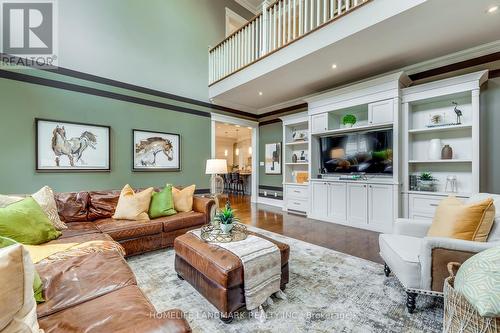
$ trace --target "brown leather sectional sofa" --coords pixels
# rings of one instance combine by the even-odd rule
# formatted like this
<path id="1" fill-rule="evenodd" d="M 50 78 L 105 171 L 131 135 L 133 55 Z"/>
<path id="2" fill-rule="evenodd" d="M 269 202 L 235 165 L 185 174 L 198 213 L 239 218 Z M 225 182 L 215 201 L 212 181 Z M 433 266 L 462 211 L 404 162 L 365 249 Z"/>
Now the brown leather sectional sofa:
<path id="1" fill-rule="evenodd" d="M 110 191 L 70 192 L 55 194 L 57 204 L 61 220 L 69 225 L 71 229 L 64 233 L 78 233 L 76 234 L 99 232 L 106 233 L 123 246 L 126 252 L 126 257 L 150 251 L 173 246 L 173 242 L 176 237 L 207 223 L 209 219 L 210 209 L 215 202 L 211 199 L 194 196 L 193 211 L 189 212 L 182 212 L 171 216 L 145 221 L 116 220 L 111 218 L 114 213 L 121 191 Z"/>
<path id="2" fill-rule="evenodd" d="M 194 198 L 193 211 L 148 221 L 136 221 L 112 220 L 112 216 L 119 196 L 119 191 L 55 193 L 56 200 L 60 217 L 68 226 L 60 238 L 48 243 L 81 243 L 96 241 L 106 242 L 113 245 L 109 249 L 76 255 L 54 260 L 44 260 L 35 265 L 43 281 L 45 302 L 37 305 L 37 313 L 40 326 L 46 332 L 190 332 L 191 330 L 181 310 L 174 309 L 158 313 L 138 287 L 133 273 L 124 259 L 123 255 L 129 256 L 172 246 L 175 237 L 207 223 L 214 200 L 198 197 Z"/>

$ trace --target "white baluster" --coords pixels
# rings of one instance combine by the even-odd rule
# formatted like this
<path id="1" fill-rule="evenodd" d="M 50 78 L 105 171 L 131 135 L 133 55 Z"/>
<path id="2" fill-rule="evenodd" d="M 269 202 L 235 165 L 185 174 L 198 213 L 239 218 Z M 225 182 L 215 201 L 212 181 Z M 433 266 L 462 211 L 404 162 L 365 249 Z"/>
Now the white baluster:
<path id="1" fill-rule="evenodd" d="M 321 0 L 316 0 L 316 27 L 320 25 L 321 23 Z"/>
<path id="2" fill-rule="evenodd" d="M 287 32 L 288 30 L 288 35 L 287 42 L 290 42 L 292 38 L 292 20 L 291 22 L 292 15 L 291 0 L 288 0 L 288 27 Z"/>
<path id="3" fill-rule="evenodd" d="M 296 29 L 297 21 L 297 9 L 296 11 L 297 5 L 296 0 L 293 0 L 292 5 L 291 13 L 292 19 L 292 40 L 296 38 L 297 28 Z"/>
<path id="4" fill-rule="evenodd" d="M 283 25 L 282 18 L 282 3 L 280 2 L 278 2 L 278 13 L 277 32 L 277 47 L 280 47 L 284 42 L 282 38 L 282 23 Z"/>
<path id="5" fill-rule="evenodd" d="M 299 2 L 299 7 L 298 14 L 299 12 L 298 32 L 298 36 L 300 36 L 302 35 L 304 30 L 303 29 L 303 16 L 304 18 L 303 11 L 303 0 L 298 0 Z"/>
<path id="6" fill-rule="evenodd" d="M 326 22 L 328 19 L 328 0 L 323 0 L 323 18 L 322 22 Z"/>
<path id="7" fill-rule="evenodd" d="M 330 15 L 329 19 L 332 19 L 334 17 L 335 11 L 334 12 L 335 8 L 335 0 L 329 0 L 330 2 L 329 6 L 330 11 Z"/>
<path id="8" fill-rule="evenodd" d="M 347 12 L 350 8 L 350 0 L 345 0 L 345 4 L 346 8 L 345 8 Z"/>
<path id="9" fill-rule="evenodd" d="M 337 11 L 338 11 L 338 15 L 341 15 L 342 13 L 342 0 L 338 0 Z"/>
<path id="10" fill-rule="evenodd" d="M 309 29 L 308 30 L 309 24 L 308 20 L 309 18 L 309 1 L 311 0 L 304 0 L 304 5 L 305 9 L 304 14 L 304 33 L 306 33 Z"/>
<path id="11" fill-rule="evenodd" d="M 260 56 L 262 56 L 266 54 L 268 49 L 267 48 L 268 39 L 269 33 L 268 25 L 269 21 L 269 13 L 267 9 L 267 1 L 262 2 L 262 18 L 260 22 L 261 27 L 260 34 L 261 37 L 260 40 L 261 45 L 260 50 Z"/>
<path id="12" fill-rule="evenodd" d="M 313 30 L 314 26 L 314 5 L 316 0 L 311 0 L 310 7 L 310 29 L 308 30 Z"/>

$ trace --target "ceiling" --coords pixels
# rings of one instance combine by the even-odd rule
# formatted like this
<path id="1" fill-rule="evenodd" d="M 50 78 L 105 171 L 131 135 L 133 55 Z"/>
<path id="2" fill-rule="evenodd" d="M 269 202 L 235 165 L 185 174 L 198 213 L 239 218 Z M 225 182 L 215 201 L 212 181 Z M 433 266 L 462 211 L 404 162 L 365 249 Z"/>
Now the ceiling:
<path id="1" fill-rule="evenodd" d="M 216 122 L 216 138 L 227 138 L 232 139 L 236 141 L 240 141 L 250 139 L 252 131 L 251 129 L 243 126 L 228 124 L 226 123 Z"/>
<path id="2" fill-rule="evenodd" d="M 487 10 L 490 6 L 500 4 L 500 0 L 429 0 L 424 3 L 398 15 L 392 17 L 308 55 L 230 89 L 214 97 L 215 104 L 231 107 L 239 106 L 242 110 L 258 114 L 269 111 L 274 106 L 347 83 L 384 73 L 463 50 L 495 41 L 500 39 L 500 11 L 488 15 Z M 268 57 L 279 57 L 281 50 Z M 337 65 L 337 69 L 332 69 L 333 62 Z M 299 43 L 307 39 L 305 36 Z M 260 66 L 258 62 L 252 66 Z"/>
<path id="3" fill-rule="evenodd" d="M 251 12 L 255 14 L 258 14 L 260 11 L 263 0 L 234 0 L 242 6 Z"/>

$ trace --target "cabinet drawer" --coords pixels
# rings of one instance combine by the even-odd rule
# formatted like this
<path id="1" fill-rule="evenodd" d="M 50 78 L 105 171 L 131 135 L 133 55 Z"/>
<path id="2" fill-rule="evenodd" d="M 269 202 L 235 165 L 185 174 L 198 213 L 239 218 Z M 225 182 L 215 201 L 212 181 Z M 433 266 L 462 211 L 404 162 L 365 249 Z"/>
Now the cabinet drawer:
<path id="1" fill-rule="evenodd" d="M 410 215 L 419 214 L 417 215 L 429 216 L 432 218 L 434 214 L 436 209 L 443 197 L 424 196 L 416 195 L 411 195 L 409 199 L 410 200 L 409 205 Z"/>
<path id="2" fill-rule="evenodd" d="M 306 212 L 308 211 L 308 202 L 307 200 L 295 199 L 291 198 L 287 200 L 287 209 L 289 210 L 293 210 L 297 211 Z"/>
<path id="3" fill-rule="evenodd" d="M 303 186 L 299 186 L 287 185 L 286 188 L 286 195 L 288 198 L 303 199 L 307 199 L 308 197 L 308 188 Z"/>

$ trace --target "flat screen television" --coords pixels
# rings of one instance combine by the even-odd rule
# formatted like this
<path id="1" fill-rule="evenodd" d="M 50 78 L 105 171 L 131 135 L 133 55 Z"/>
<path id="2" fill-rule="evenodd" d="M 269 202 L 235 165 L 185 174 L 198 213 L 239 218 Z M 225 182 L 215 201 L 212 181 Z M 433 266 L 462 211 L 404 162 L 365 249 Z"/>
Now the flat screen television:
<path id="1" fill-rule="evenodd" d="M 322 172 L 331 173 L 347 174 L 354 173 L 379 174 L 393 174 L 393 133 L 392 129 L 353 133 L 340 136 L 324 137 L 320 139 L 321 161 Z"/>

